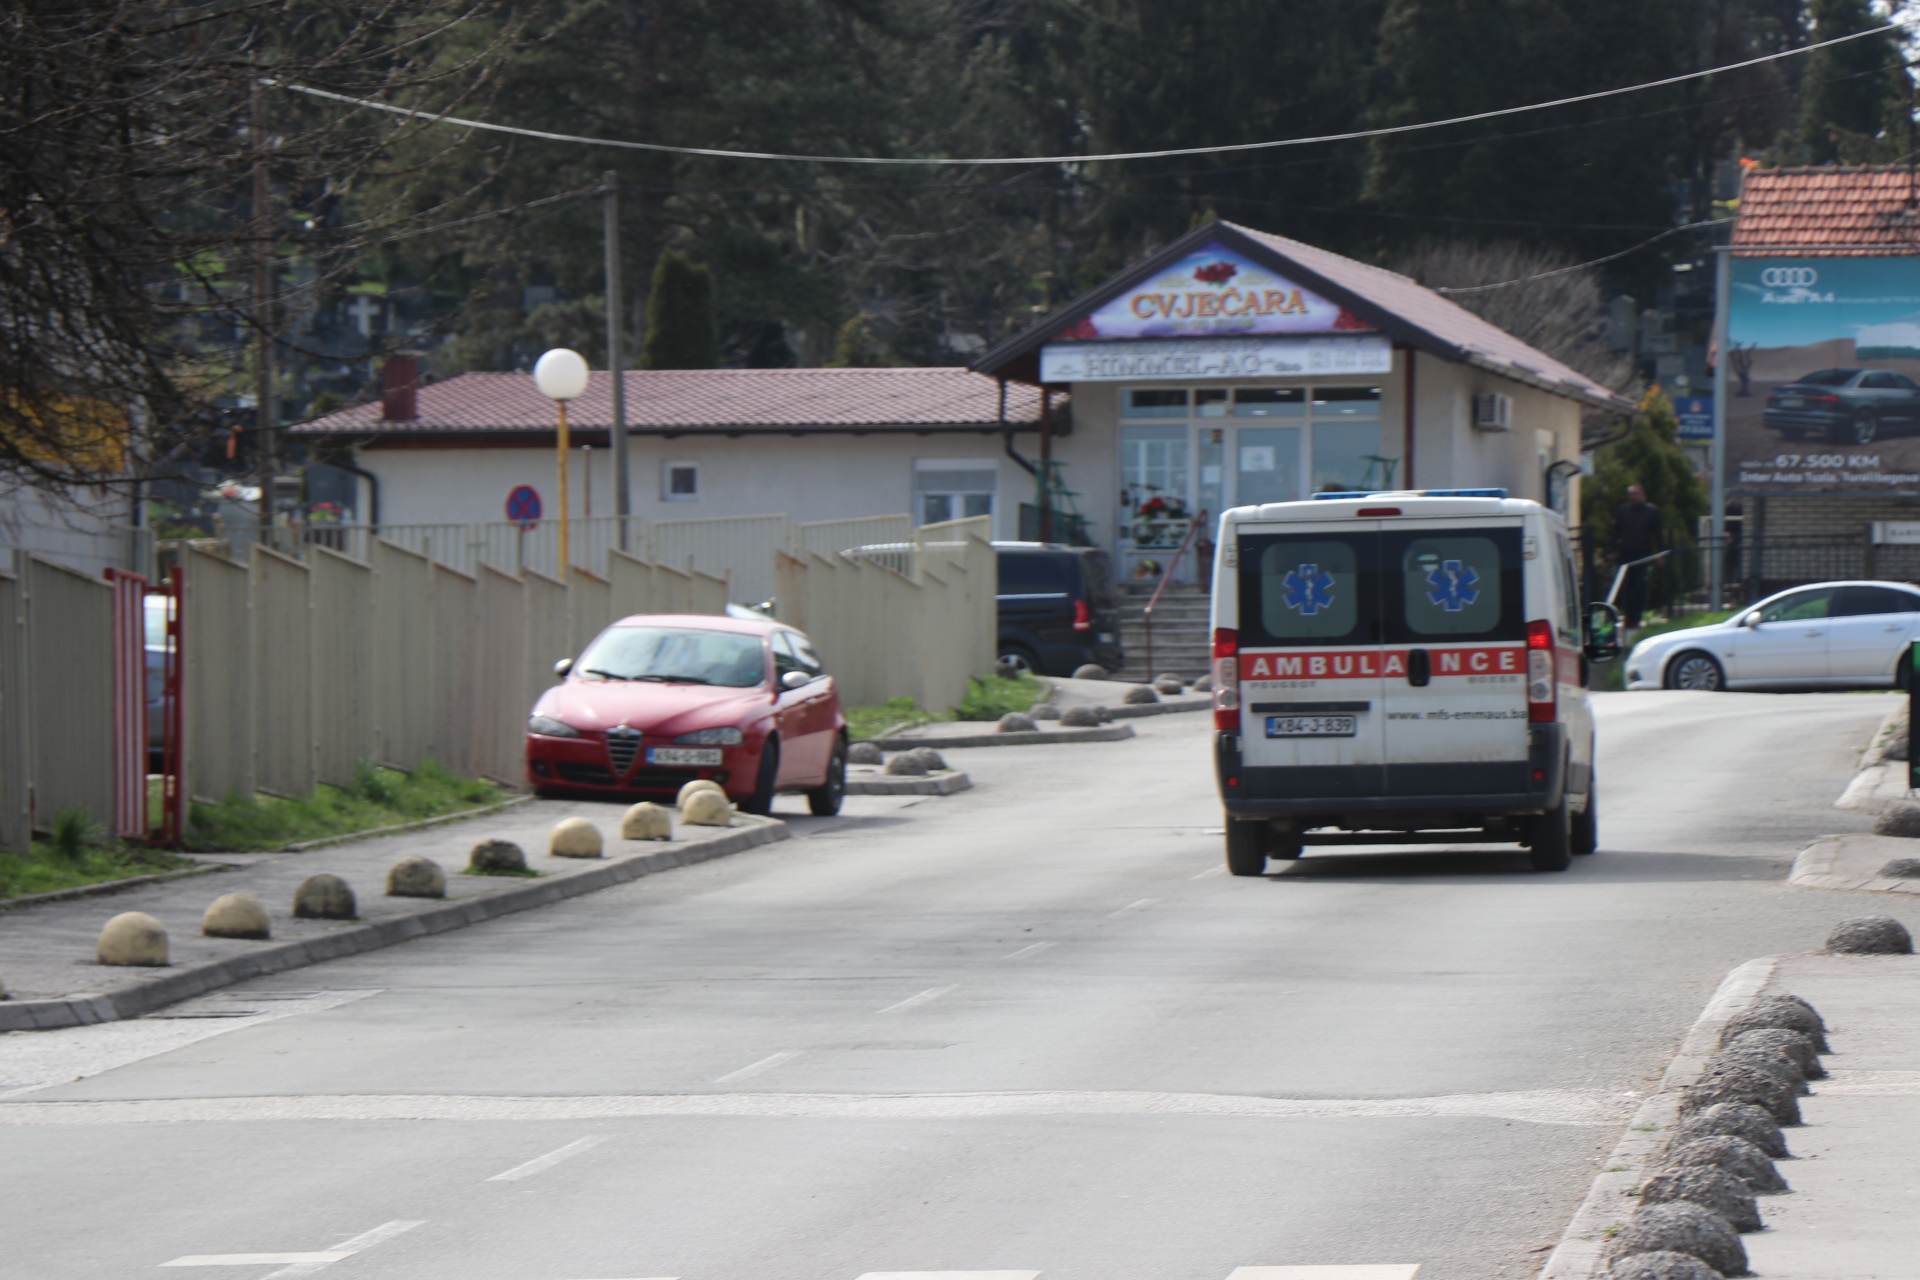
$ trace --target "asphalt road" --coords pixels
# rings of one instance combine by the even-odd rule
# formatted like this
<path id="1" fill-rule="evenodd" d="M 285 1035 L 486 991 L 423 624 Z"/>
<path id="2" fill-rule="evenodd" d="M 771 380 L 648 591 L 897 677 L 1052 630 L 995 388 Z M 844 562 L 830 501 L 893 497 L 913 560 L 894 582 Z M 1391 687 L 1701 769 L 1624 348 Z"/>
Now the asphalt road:
<path id="1" fill-rule="evenodd" d="M 789 801 L 798 840 L 465 931 L 262 981 L 143 1023 L 0 1039 L 0 1079 L 70 1080 L 0 1100 L 0 1274 L 56 1280 L 148 1275 L 436 1280 L 847 1280 L 880 1273 L 953 1273 L 1011 1280 L 1224 1280 L 1241 1267 L 1421 1265 L 1420 1280 L 1517 1280 L 1537 1271 L 1630 1114 L 1728 968 L 1756 955 L 1813 949 L 1848 903 L 1782 883 L 1792 856 L 1815 835 L 1865 826 L 1832 806 L 1889 698 L 1666 693 L 1601 698 L 1602 851 L 1562 875 L 1532 873 L 1517 850 L 1316 853 L 1259 881 L 1224 877 L 1202 716 L 1147 720 L 1133 742 L 967 752 L 976 792 L 913 804 L 856 800 L 841 820 L 811 820 Z M 1326 1272 L 1330 1280 L 1403 1280 L 1404 1270 Z"/>

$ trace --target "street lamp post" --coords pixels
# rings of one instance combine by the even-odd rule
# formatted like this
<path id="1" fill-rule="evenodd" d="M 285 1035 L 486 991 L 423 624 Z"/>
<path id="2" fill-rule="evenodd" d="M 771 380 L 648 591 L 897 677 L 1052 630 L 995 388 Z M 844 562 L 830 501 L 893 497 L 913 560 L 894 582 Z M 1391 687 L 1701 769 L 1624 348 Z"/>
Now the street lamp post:
<path id="1" fill-rule="evenodd" d="M 584 357 L 567 348 L 555 348 L 544 353 L 534 365 L 533 375 L 539 391 L 555 402 L 557 413 L 557 473 L 559 524 L 558 578 L 568 581 L 570 565 L 568 475 L 568 427 L 566 403 L 584 393 L 588 384 L 588 367 Z"/>

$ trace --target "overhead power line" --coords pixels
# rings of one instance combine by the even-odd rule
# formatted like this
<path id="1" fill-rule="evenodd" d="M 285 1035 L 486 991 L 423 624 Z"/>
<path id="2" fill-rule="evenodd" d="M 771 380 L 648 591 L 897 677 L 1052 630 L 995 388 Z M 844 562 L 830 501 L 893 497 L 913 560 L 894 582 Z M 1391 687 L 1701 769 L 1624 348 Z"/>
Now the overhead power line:
<path id="1" fill-rule="evenodd" d="M 1798 56 L 1852 41 L 1906 29 L 1901 21 L 1894 22 L 1799 48 L 1648 82 L 1535 103 L 1431 121 L 1334 134 L 1230 144 L 1098 154 L 961 158 L 943 157 L 885 157 L 771 152 L 696 147 L 636 140 L 597 138 L 528 128 L 419 110 L 270 78 L 262 80 L 266 86 L 436 124 L 486 131 L 560 143 L 724 159 L 845 165 L 965 167 L 1079 163 L 1157 159 L 1255 151 L 1394 136 L 1569 106 L 1688 82 Z"/>
<path id="2" fill-rule="evenodd" d="M 1618 252 L 1582 262 L 1523 277 L 1480 285 L 1451 287 L 1429 286 L 1436 292 L 1445 295 L 1462 295 L 1479 293 L 1529 283 L 1591 268 L 1619 260 L 1670 236 L 1689 231 L 1731 224 L 1735 219 L 1724 218 L 1699 221 L 1671 228 Z"/>

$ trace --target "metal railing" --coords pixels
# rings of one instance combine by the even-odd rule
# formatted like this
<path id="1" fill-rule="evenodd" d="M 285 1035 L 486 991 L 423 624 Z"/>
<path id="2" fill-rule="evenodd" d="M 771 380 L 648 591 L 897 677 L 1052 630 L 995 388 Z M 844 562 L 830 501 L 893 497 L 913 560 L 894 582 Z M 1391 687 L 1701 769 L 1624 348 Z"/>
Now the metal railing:
<path id="1" fill-rule="evenodd" d="M 1153 593 L 1143 612 L 1143 634 L 1146 652 L 1146 668 L 1151 680 L 1154 667 L 1153 626 L 1154 614 L 1168 585 L 1173 579 L 1182 559 L 1194 542 L 1198 534 L 1207 524 L 1208 512 L 1202 511 L 1191 521 L 1184 537 L 1162 573 Z"/>

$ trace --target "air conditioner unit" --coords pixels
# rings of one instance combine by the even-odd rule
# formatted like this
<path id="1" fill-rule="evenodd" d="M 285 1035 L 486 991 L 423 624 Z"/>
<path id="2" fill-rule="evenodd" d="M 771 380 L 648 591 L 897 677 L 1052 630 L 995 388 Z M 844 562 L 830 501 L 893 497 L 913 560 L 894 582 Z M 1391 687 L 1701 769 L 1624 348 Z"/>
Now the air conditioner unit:
<path id="1" fill-rule="evenodd" d="M 1473 396 L 1473 425 L 1477 430 L 1505 432 L 1511 429 L 1512 402 L 1509 396 L 1499 393 L 1484 393 Z"/>

